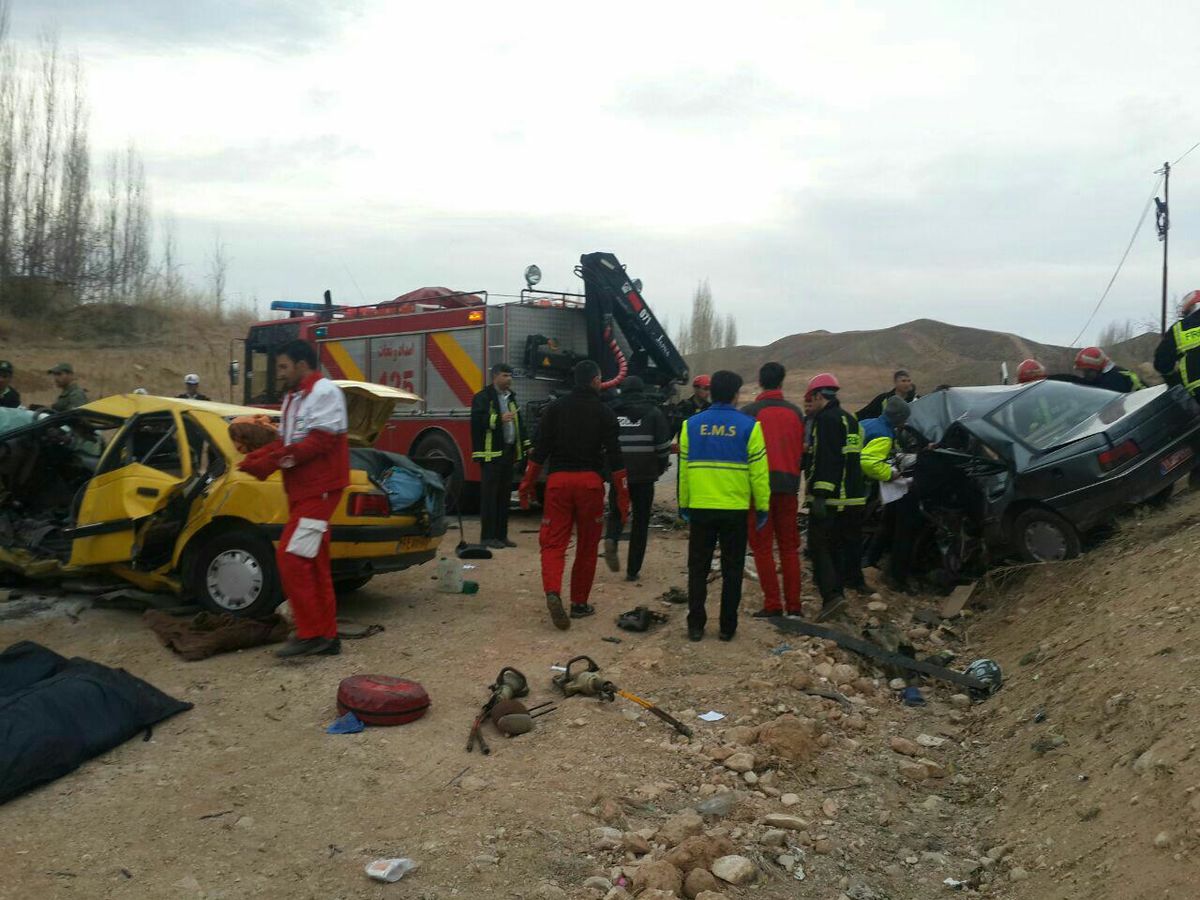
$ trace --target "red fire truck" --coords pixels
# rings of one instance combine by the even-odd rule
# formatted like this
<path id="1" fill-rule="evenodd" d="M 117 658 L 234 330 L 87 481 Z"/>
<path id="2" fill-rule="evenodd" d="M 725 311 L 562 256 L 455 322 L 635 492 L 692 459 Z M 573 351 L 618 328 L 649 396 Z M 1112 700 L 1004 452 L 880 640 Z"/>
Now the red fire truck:
<path id="1" fill-rule="evenodd" d="M 316 344 L 324 371 L 333 378 L 376 382 L 411 391 L 424 398 L 420 404 L 397 413 L 378 440 L 377 448 L 415 456 L 445 457 L 455 464 L 449 494 L 470 497 L 481 475 L 471 456 L 470 411 L 472 396 L 484 387 L 490 366 L 505 362 L 514 368 L 514 388 L 525 422 L 536 422 L 541 406 L 569 387 L 570 370 L 579 359 L 590 358 L 599 361 L 607 389 L 617 387 L 627 375 L 637 375 L 666 403 L 673 397 L 676 385 L 688 383 L 688 367 L 641 295 L 639 282 L 629 277 L 615 255 L 600 252 L 583 255 L 575 272 L 584 281 L 584 294 L 536 291 L 528 271 L 529 286 L 514 301 L 494 302 L 486 291 L 459 292 L 444 288 L 422 288 L 387 302 L 358 306 L 334 306 L 327 291 L 324 304 L 276 302 L 271 309 L 288 313 L 288 317 L 253 324 L 244 342 L 244 403 L 268 407 L 280 403 L 280 389 L 274 374 L 276 354 L 287 342 L 300 338 Z"/>

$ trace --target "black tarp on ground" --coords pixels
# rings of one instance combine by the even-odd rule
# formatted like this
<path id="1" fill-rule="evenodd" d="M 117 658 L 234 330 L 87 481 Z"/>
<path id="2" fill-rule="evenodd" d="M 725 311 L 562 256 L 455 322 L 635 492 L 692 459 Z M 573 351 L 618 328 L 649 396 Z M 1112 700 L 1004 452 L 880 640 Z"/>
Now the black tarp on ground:
<path id="1" fill-rule="evenodd" d="M 0 805 L 39 784 L 51 781 L 74 770 L 85 761 L 111 749 L 166 718 L 191 708 L 192 704 L 176 700 L 128 673 L 79 658 L 68 659 L 33 642 L 20 642 L 0 653 Z"/>

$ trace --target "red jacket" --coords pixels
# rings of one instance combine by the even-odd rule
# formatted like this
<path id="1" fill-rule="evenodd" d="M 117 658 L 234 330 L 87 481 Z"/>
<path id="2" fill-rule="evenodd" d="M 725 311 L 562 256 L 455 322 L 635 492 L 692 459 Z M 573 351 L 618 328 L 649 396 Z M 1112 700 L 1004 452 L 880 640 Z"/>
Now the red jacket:
<path id="1" fill-rule="evenodd" d="M 743 412 L 754 417 L 760 423 L 765 442 L 770 473 L 771 493 L 797 493 L 800 488 L 800 477 L 805 446 L 805 434 L 804 413 L 800 408 L 785 400 L 781 390 L 768 390 L 759 394 L 754 402 L 743 408 Z"/>
<path id="2" fill-rule="evenodd" d="M 261 479 L 282 468 L 286 493 L 293 502 L 343 490 L 349 483 L 348 421 L 344 394 L 333 382 L 314 372 L 309 375 L 297 390 L 286 395 L 281 414 L 281 440 L 251 453 L 238 466 Z"/>

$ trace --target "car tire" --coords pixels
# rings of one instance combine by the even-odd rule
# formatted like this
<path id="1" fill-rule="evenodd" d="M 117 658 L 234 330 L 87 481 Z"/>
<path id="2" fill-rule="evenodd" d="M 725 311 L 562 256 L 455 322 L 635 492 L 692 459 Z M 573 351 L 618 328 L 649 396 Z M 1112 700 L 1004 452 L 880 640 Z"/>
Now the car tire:
<path id="1" fill-rule="evenodd" d="M 1028 563 L 1053 562 L 1076 558 L 1081 550 L 1080 537 L 1075 527 L 1059 514 L 1045 508 L 1035 507 L 1024 511 L 1017 516 L 1013 526 L 1013 542 L 1022 560 Z"/>
<path id="2" fill-rule="evenodd" d="M 197 602 L 206 609 L 219 613 L 227 613 L 246 618 L 263 618 L 274 612 L 283 600 L 276 564 L 274 548 L 269 540 L 247 529 L 240 529 L 215 535 L 200 546 L 191 565 L 190 588 Z"/>
<path id="3" fill-rule="evenodd" d="M 338 597 L 353 593 L 366 586 L 372 579 L 374 575 L 367 575 L 351 578 L 347 578 L 334 581 L 334 587 L 335 593 Z"/>
<path id="4" fill-rule="evenodd" d="M 408 455 L 413 458 L 430 457 L 449 460 L 453 466 L 453 471 L 446 485 L 446 510 L 451 513 L 461 511 L 466 512 L 469 499 L 465 477 L 465 470 L 462 457 L 456 445 L 449 436 L 439 432 L 432 432 L 423 436 L 413 445 Z"/>

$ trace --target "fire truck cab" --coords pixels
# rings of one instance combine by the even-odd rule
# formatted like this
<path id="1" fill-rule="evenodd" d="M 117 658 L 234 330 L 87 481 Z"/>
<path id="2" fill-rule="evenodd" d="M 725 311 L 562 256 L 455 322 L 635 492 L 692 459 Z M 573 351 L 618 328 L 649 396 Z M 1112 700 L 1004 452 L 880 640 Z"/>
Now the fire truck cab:
<path id="1" fill-rule="evenodd" d="M 580 360 L 590 358 L 599 361 L 607 389 L 615 389 L 628 375 L 638 375 L 666 404 L 688 379 L 688 367 L 619 261 L 610 253 L 583 254 L 575 273 L 584 281 L 584 294 L 537 291 L 527 271 L 529 286 L 514 299 L 500 302 L 486 291 L 456 291 L 439 287 L 419 289 L 386 302 L 357 306 L 334 306 L 328 291 L 323 304 L 279 302 L 271 306 L 289 316 L 252 325 L 245 341 L 243 402 L 248 405 L 277 406 L 282 396 L 275 374 L 276 355 L 290 340 L 303 339 L 316 344 L 324 372 L 335 379 L 380 383 L 413 392 L 424 399 L 418 404 L 398 410 L 378 439 L 376 447 L 414 457 L 445 457 L 454 464 L 449 493 L 454 498 L 464 491 L 468 505 L 481 475 L 471 456 L 470 409 L 473 396 L 488 383 L 490 366 L 505 362 L 514 369 L 514 389 L 527 427 L 535 427 L 542 405 L 569 389 L 571 368 Z"/>

